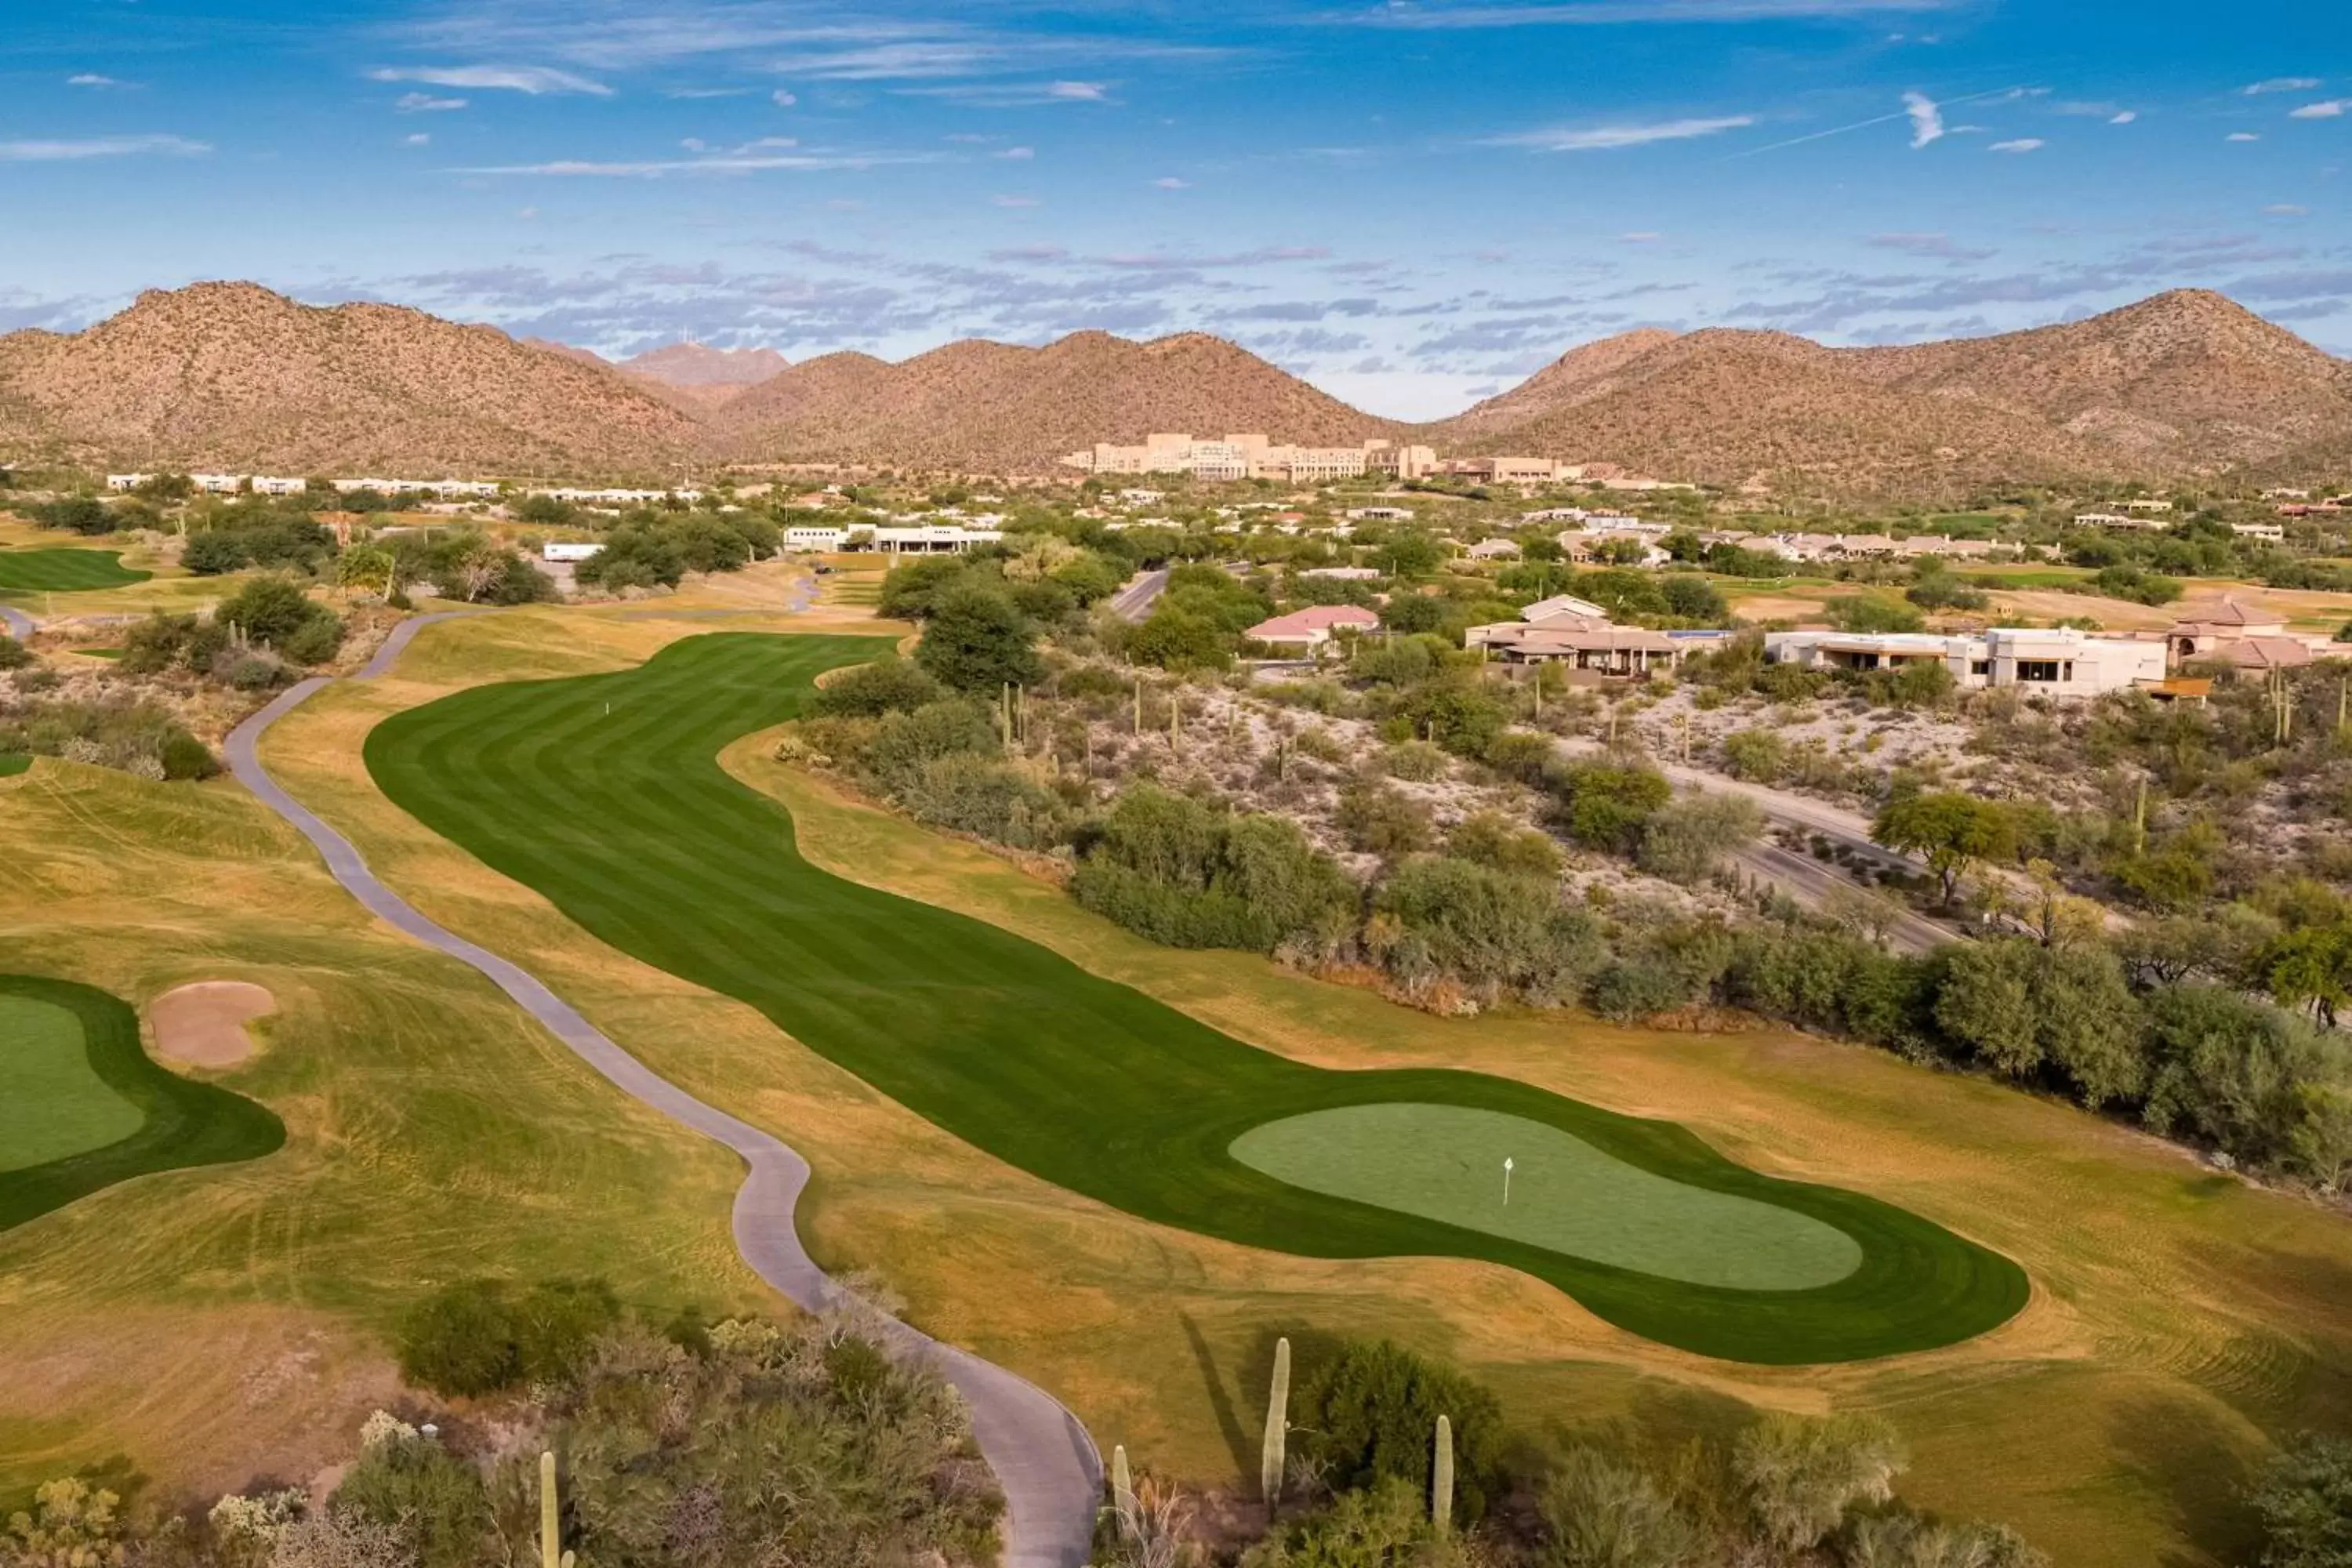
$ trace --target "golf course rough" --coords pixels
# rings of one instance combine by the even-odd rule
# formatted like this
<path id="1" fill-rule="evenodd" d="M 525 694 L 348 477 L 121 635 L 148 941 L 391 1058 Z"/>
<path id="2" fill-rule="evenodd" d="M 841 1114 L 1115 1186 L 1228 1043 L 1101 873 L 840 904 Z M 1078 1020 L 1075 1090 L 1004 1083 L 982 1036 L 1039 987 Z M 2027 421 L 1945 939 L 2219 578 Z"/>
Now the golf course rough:
<path id="1" fill-rule="evenodd" d="M 224 1089 L 182 1078 L 153 1062 L 142 1048 L 137 1014 L 103 990 L 54 979 L 0 974 L 0 1230 L 5 1230 L 110 1185 L 157 1172 L 250 1160 L 276 1152 L 285 1142 L 284 1125 L 268 1109 Z"/>
<path id="2" fill-rule="evenodd" d="M 1849 1191 L 1777 1180 L 1733 1164 L 1679 1125 L 1618 1115 L 1505 1079 L 1440 1069 L 1330 1071 L 1261 1051 L 996 926 L 838 879 L 800 857 L 787 811 L 724 772 L 717 756 L 731 740 L 796 716 L 820 671 L 887 652 L 888 638 L 720 633 L 684 639 L 628 671 L 475 688 L 386 719 L 367 738 L 367 766 L 392 801 L 625 953 L 762 1011 L 784 1031 L 940 1127 L 1024 1171 L 1141 1217 L 1246 1245 L 1319 1258 L 1437 1256 L 1492 1260 L 1553 1283 L 1607 1321 L 1664 1344 L 1730 1360 L 1787 1365 L 1866 1359 L 1947 1345 L 1995 1328 L 2024 1305 L 2029 1285 L 2015 1264 L 1909 1213 Z M 1334 1157 L 1361 1129 L 1293 1119 L 1408 1107 L 1441 1145 L 1468 1124 L 1431 1121 L 1431 1111 L 1478 1111 L 1564 1136 L 1522 1156 L 1553 1164 L 1572 1142 L 1583 1168 L 1573 1195 L 1547 1192 L 1552 1221 L 1506 1222 L 1405 1179 L 1381 1189 L 1360 1154 Z M 1236 1154 L 1286 1163 L 1304 1133 L 1325 1155 L 1283 1178 Z M 1639 1209 L 1608 1224 L 1556 1212 L 1578 1200 Z"/>

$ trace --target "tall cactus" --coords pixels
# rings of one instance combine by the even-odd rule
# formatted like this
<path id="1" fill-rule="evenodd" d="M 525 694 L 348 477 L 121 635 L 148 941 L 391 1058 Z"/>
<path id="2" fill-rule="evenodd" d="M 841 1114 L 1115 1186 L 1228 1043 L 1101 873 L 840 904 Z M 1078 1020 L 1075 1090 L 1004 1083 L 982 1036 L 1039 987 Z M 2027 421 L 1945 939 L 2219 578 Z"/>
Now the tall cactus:
<path id="1" fill-rule="evenodd" d="M 541 1568 L 573 1568 L 574 1552 L 560 1550 L 560 1523 L 556 1456 L 551 1451 L 543 1451 L 540 1462 L 541 1522 Z"/>
<path id="2" fill-rule="evenodd" d="M 1431 1500 L 1431 1516 L 1434 1527 L 1441 1535 L 1450 1531 L 1454 1483 L 1454 1462 L 1452 1429 L 1449 1417 L 1442 1414 L 1436 1417 Z"/>
<path id="3" fill-rule="evenodd" d="M 1286 1462 L 1287 1408 L 1291 1364 L 1290 1343 L 1286 1336 L 1276 1342 L 1272 1383 L 1263 1442 L 1261 1474 L 1262 1493 L 1270 1514 L 1277 1505 Z"/>
<path id="4" fill-rule="evenodd" d="M 1133 1485 L 1127 1452 L 1123 1445 L 1115 1445 L 1112 1457 L 1111 1481 L 1114 1513 L 1118 1529 L 1122 1538 L 1131 1542 L 1139 1539 L 1140 1530 L 1137 1496 Z"/>

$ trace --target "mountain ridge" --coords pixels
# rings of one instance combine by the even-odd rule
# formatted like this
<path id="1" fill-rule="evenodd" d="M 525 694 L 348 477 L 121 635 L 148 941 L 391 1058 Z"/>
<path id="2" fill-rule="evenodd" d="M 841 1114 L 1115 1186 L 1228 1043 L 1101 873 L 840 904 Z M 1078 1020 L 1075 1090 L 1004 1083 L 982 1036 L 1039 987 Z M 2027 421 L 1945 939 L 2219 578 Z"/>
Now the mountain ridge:
<path id="1" fill-rule="evenodd" d="M 1666 478 L 1851 495 L 1942 496 L 1997 483 L 2188 478 L 2235 468 L 2274 477 L 2335 463 L 2352 447 L 2352 365 L 2210 290 L 2172 290 L 2091 318 L 2016 332 L 1885 347 L 1834 348 L 1786 333 L 1736 329 L 1637 330 L 1575 346 L 1510 389 L 1445 419 L 1410 425 L 1356 409 L 1228 341 L 1193 331 L 1140 342 L 1086 330 L 1035 346 L 962 339 L 895 363 L 848 351 L 792 363 L 775 352 L 675 343 L 617 364 L 584 350 L 382 303 L 304 306 L 249 282 L 145 291 L 124 311 L 74 334 L 29 330 L 0 337 L 0 442 L 87 461 L 300 472 L 397 466 L 492 473 L 647 471 L 688 461 L 818 462 L 992 472 L 1048 472 L 1063 454 L 1159 430 L 1259 431 L 1298 445 L 1350 445 L 1374 437 L 1424 442 L 1455 453 L 1506 452 L 1611 463 Z"/>

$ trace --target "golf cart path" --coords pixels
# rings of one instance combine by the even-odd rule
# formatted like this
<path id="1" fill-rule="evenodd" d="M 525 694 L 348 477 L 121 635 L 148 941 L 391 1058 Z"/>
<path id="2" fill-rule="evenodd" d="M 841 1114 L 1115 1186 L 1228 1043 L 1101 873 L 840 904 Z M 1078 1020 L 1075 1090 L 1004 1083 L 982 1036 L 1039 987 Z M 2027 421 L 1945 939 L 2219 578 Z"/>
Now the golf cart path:
<path id="1" fill-rule="evenodd" d="M 289 689 L 230 733 L 226 748 L 232 775 L 317 847 L 337 881 L 373 914 L 412 938 L 457 958 L 483 973 L 605 1079 L 646 1106 L 732 1150 L 749 1167 L 733 1210 L 733 1234 L 740 1255 L 762 1279 L 804 1310 L 819 1312 L 855 1300 L 813 1261 L 797 1235 L 793 1214 L 812 1171 L 803 1157 L 772 1135 L 701 1101 L 660 1077 L 613 1041 L 529 971 L 434 923 L 376 878 L 351 842 L 298 802 L 273 780 L 257 759 L 258 742 L 272 725 L 331 681 L 317 676 Z M 1045 1393 L 1006 1370 L 896 1321 L 883 1320 L 895 1351 L 929 1360 L 960 1391 L 971 1408 L 975 1439 L 1007 1498 L 1003 1568 L 1079 1568 L 1087 1562 L 1102 1483 L 1098 1450 L 1077 1418 Z M 379 678 L 425 626 L 484 611 L 461 609 L 403 621 L 356 677 Z"/>
<path id="2" fill-rule="evenodd" d="M 4 603 L 0 603 L 0 629 L 5 629 L 7 634 L 18 639 L 29 637 L 37 629 L 37 624 L 28 615 Z"/>

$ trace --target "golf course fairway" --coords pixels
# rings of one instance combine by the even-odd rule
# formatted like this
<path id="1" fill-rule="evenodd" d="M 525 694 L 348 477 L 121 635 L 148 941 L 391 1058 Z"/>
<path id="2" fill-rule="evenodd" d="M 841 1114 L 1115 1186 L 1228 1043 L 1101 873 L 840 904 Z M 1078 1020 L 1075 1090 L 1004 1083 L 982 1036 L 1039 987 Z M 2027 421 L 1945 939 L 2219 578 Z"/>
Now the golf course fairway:
<path id="1" fill-rule="evenodd" d="M 138 1017 L 126 1004 L 100 990 L 55 979 L 0 974 L 0 1232 L 107 1186 L 154 1172 L 247 1160 L 276 1152 L 284 1142 L 284 1125 L 268 1110 L 226 1089 L 181 1078 L 153 1062 L 142 1048 Z"/>
<path id="2" fill-rule="evenodd" d="M 384 720 L 366 740 L 366 764 L 391 800 L 615 947 L 686 980 L 752 1005 L 798 1040 L 958 1137 L 1024 1171 L 1146 1219 L 1251 1246 L 1318 1258 L 1439 1256 L 1491 1260 L 1547 1280 L 1623 1330 L 1699 1354 L 1772 1365 L 1853 1361 L 1944 1346 L 1989 1331 L 2021 1310 L 2029 1286 L 2015 1264 L 1915 1215 L 1851 1191 L 1779 1181 L 1728 1162 L 1679 1125 L 1614 1114 L 1508 1079 L 1441 1069 L 1329 1071 L 1257 1049 L 998 927 L 833 877 L 800 857 L 788 812 L 725 773 L 717 756 L 731 740 L 794 717 L 820 671 L 887 652 L 886 638 L 713 634 L 687 638 L 627 671 L 473 688 Z M 1499 1159 L 1490 1168 L 1496 1207 L 1484 1211 L 1468 1170 L 1507 1145 L 1529 1182 L 1521 1213 L 1502 1215 Z M 1412 1145 L 1381 1168 L 1381 1116 Z"/>
<path id="3" fill-rule="evenodd" d="M 127 586 L 151 580 L 150 572 L 122 566 L 120 552 L 66 547 L 0 551 L 0 592 L 27 593 L 83 591 Z"/>

